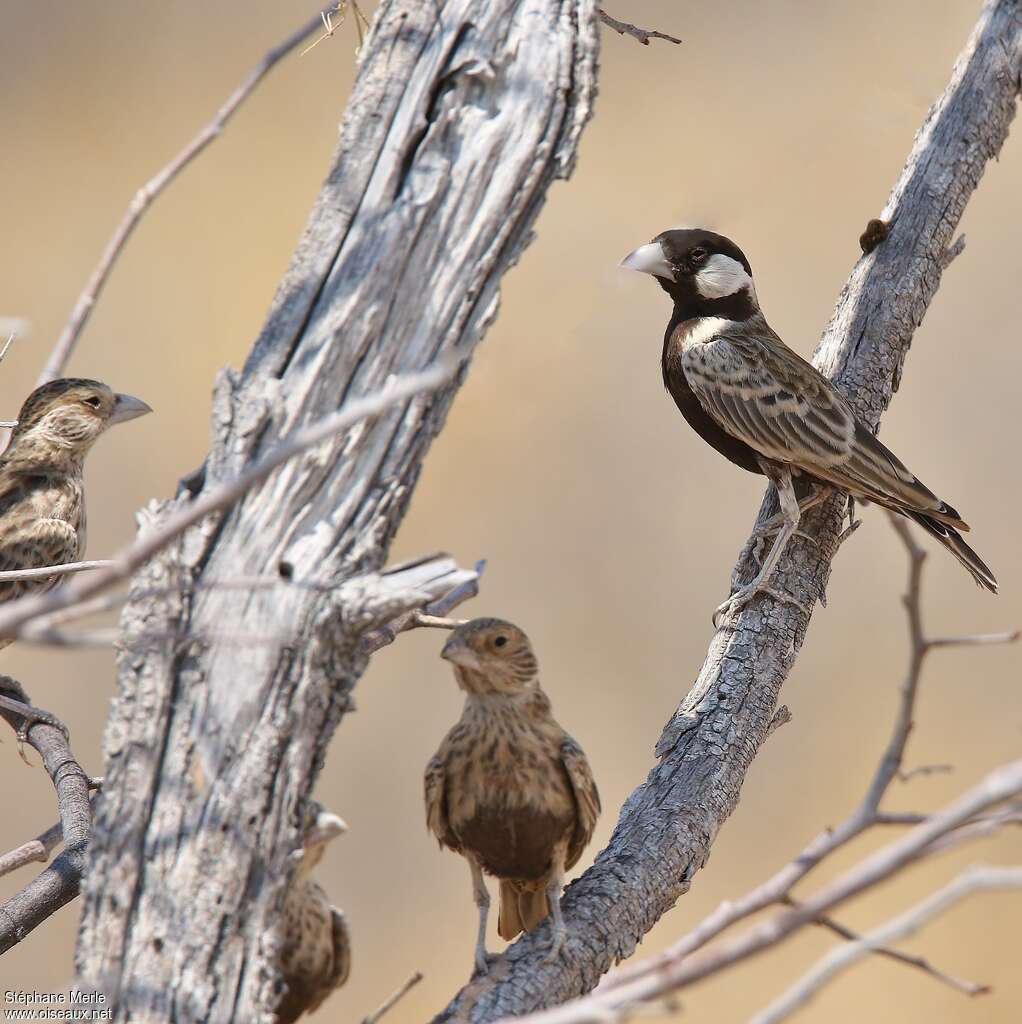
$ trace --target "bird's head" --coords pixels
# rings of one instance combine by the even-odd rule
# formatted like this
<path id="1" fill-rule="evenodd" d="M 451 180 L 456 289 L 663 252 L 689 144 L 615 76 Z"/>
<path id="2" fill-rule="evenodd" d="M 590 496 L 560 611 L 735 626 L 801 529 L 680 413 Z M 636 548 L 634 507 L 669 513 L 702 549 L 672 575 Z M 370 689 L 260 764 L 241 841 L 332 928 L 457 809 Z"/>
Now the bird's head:
<path id="1" fill-rule="evenodd" d="M 337 815 L 326 810 L 313 801 L 310 806 L 301 848 L 295 851 L 294 856 L 298 864 L 298 873 L 304 877 L 319 863 L 328 844 L 334 839 L 348 830 L 346 822 Z"/>
<path id="2" fill-rule="evenodd" d="M 718 316 L 734 320 L 746 319 L 759 309 L 750 264 L 742 251 L 729 238 L 709 230 L 685 228 L 666 231 L 628 255 L 622 262 L 621 267 L 653 275 L 674 301 L 677 313 L 683 318 L 698 316 Z"/>
<path id="3" fill-rule="evenodd" d="M 455 665 L 459 686 L 471 693 L 516 693 L 531 688 L 535 683 L 538 671 L 538 663 L 527 635 L 521 629 L 507 621 L 493 618 L 477 618 L 454 629 L 440 655 Z"/>
<path id="4" fill-rule="evenodd" d="M 23 404 L 12 437 L 10 451 L 21 451 L 43 460 L 56 459 L 81 460 L 96 440 L 108 427 L 143 415 L 152 411 L 146 403 L 129 395 L 115 393 L 106 384 L 88 379 L 66 378 L 49 382 L 35 389 Z"/>

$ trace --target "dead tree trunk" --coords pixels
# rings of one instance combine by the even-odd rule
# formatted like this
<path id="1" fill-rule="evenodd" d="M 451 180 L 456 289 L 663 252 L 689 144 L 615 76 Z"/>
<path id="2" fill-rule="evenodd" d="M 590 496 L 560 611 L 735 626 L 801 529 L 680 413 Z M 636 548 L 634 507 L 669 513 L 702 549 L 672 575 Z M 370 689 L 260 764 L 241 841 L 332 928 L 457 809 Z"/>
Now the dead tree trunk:
<path id="1" fill-rule="evenodd" d="M 285 465 L 231 509 L 192 529 L 136 576 L 123 624 L 129 640 L 119 659 L 119 690 L 105 736 L 107 767 L 91 850 L 77 954 L 80 982 L 105 992 L 118 1020 L 267 1021 L 277 996 L 274 924 L 281 909 L 303 803 L 366 660 L 357 643 L 365 632 L 450 584 L 450 564 L 434 561 L 390 575 L 378 575 L 432 439 L 440 429 L 457 384 L 406 402 Z M 441 6 L 412 0 L 386 0 L 367 42 L 334 165 L 244 372 L 222 374 L 214 399 L 214 443 L 203 472 L 176 500 L 150 511 L 148 529 L 200 492 L 249 465 L 288 433 L 333 412 L 348 396 L 378 390 L 392 374 L 420 370 L 455 348 L 471 350 L 496 315 L 500 278 L 525 247 L 552 180 L 569 175 L 594 96 L 598 42 L 594 0 L 450 0 Z M 277 578 L 284 565 L 294 584 L 255 589 L 215 586 L 241 578 Z M 333 590 L 301 585 L 312 582 L 344 584 Z"/>

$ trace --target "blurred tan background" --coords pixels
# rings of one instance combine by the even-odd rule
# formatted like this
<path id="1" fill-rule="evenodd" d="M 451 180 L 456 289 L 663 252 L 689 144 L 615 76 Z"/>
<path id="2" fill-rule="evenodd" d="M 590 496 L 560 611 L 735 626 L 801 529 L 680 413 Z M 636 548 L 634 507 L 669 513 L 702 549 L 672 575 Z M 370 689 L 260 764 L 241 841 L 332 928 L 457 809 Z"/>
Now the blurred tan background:
<path id="1" fill-rule="evenodd" d="M 606 810 L 582 869 L 608 837 L 623 799 L 646 775 L 659 729 L 695 676 L 711 633 L 709 620 L 758 505 L 763 483 L 725 463 L 689 431 L 662 390 L 658 360 L 668 301 L 649 280 L 616 269 L 622 255 L 675 222 L 702 223 L 732 235 L 750 256 L 770 323 L 799 351 L 810 353 L 857 252 L 857 234 L 883 204 L 929 103 L 938 95 L 979 11 L 979 0 L 834 3 L 607 2 L 612 14 L 683 36 L 681 48 L 605 35 L 600 95 L 574 180 L 554 187 L 535 242 L 506 280 L 502 310 L 429 460 L 394 557 L 446 547 L 466 563 L 489 559 L 482 595 L 469 610 L 512 617 L 532 633 L 558 715 L 590 755 Z M 147 398 L 158 412 L 103 439 L 89 465 L 90 557 L 102 557 L 133 536 L 133 511 L 152 496 L 166 496 L 207 450 L 211 382 L 218 367 L 243 363 L 326 169 L 352 74 L 354 37 L 350 29 L 278 68 L 217 143 L 157 202 L 119 264 L 70 369 Z M 260 55 L 299 24 L 312 3 L 2 0 L 0 136 L 4 141 L 0 219 L 0 315 L 23 315 L 33 324 L 0 369 L 1 416 L 14 416 L 131 194 L 204 123 Z M 351 827 L 325 859 L 322 878 L 354 928 L 354 976 L 317 1019 L 358 1021 L 416 968 L 427 977 L 389 1020 L 425 1020 L 468 975 L 475 917 L 466 865 L 426 837 L 420 771 L 461 708 L 435 633 L 420 632 L 378 654 L 336 739 L 318 793 Z M 952 559 L 936 551 L 928 566 L 925 609 L 932 631 L 997 631 L 1022 624 L 1018 426 L 1022 122 L 967 210 L 968 249 L 950 270 L 919 334 L 882 437 L 972 522 L 976 546 L 1002 579 L 1001 598 L 979 592 Z M 887 736 L 905 659 L 902 552 L 881 513 L 867 509 L 863 528 L 838 556 L 826 610 L 821 610 L 783 696 L 795 715 L 756 760 L 738 809 L 690 893 L 642 944 L 641 954 L 661 948 L 725 899 L 744 893 L 855 804 Z M 956 974 L 994 985 L 994 995 L 970 1001 L 907 967 L 874 959 L 830 987 L 802 1019 L 833 1022 L 1004 1022 L 1022 1019 L 1021 895 L 978 897 L 907 945 Z M 894 787 L 892 809 L 930 809 L 1021 749 L 1018 649 L 936 653 L 925 680 L 909 763 L 954 762 L 956 772 Z M 113 685 L 113 654 L 12 647 L 1 666 L 73 728 L 75 748 L 89 771 L 101 774 L 100 736 Z M 685 996 L 691 1020 L 739 1021 L 770 999 L 833 943 L 815 932 Z M 1018 862 L 1022 837 L 1005 837 L 919 869 L 841 912 L 850 926 L 865 928 L 903 909 L 972 861 Z M 78 905 L 72 905 L 0 960 L 0 989 L 58 989 L 69 977 Z M 42 770 L 20 763 L 11 734 L 3 736 L 0 847 L 7 849 L 49 826 L 56 816 L 52 789 Z M 1 897 L 29 880 L 31 867 L 2 881 Z"/>

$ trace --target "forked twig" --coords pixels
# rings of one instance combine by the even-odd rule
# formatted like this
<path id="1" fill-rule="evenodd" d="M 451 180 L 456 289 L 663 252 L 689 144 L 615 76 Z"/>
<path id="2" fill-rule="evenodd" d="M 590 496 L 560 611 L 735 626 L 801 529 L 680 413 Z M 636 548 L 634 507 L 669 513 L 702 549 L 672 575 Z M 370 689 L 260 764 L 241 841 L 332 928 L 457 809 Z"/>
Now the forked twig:
<path id="1" fill-rule="evenodd" d="M 766 1009 L 754 1017 L 749 1024 L 779 1024 L 805 1005 L 834 977 L 872 953 L 883 952 L 883 944 L 901 940 L 913 934 L 925 923 L 942 914 L 962 900 L 979 891 L 1022 889 L 1022 867 L 979 867 L 967 870 L 946 886 L 901 915 L 869 933 L 835 949 L 820 960 L 816 966 Z M 962 980 L 936 970 L 923 960 L 926 970 L 965 994 L 975 996 L 990 992 L 989 987 Z"/>

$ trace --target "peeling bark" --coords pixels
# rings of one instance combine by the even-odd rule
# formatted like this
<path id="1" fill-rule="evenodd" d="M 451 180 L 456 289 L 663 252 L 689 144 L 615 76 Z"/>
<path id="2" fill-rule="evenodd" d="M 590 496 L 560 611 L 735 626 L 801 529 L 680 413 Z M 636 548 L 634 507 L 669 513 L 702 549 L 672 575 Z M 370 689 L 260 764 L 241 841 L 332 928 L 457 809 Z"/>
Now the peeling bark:
<path id="1" fill-rule="evenodd" d="M 284 465 L 225 514 L 213 517 L 152 560 L 136 578 L 122 624 L 131 642 L 119 656 L 119 690 L 104 737 L 107 766 L 90 855 L 77 953 L 79 983 L 104 991 L 116 1020 L 267 1021 L 279 994 L 276 932 L 305 801 L 367 659 L 358 643 L 365 634 L 467 579 L 443 558 L 380 574 L 430 443 L 441 427 L 458 383 L 409 401 Z M 185 500 L 244 468 L 291 431 L 333 412 L 349 396 L 378 390 L 392 374 L 420 370 L 455 347 L 473 348 L 496 315 L 500 278 L 523 251 L 552 180 L 569 175 L 594 97 L 598 38 L 593 0 L 450 0 L 442 5 L 392 0 L 382 4 L 363 56 L 334 164 L 244 372 L 222 374 L 214 398 L 214 444 L 204 467 L 175 500 L 149 510 L 143 529 L 152 528 Z M 334 591 L 293 585 L 251 590 L 210 586 L 239 577 L 276 577 L 282 564 L 298 583 L 340 583 Z"/>

